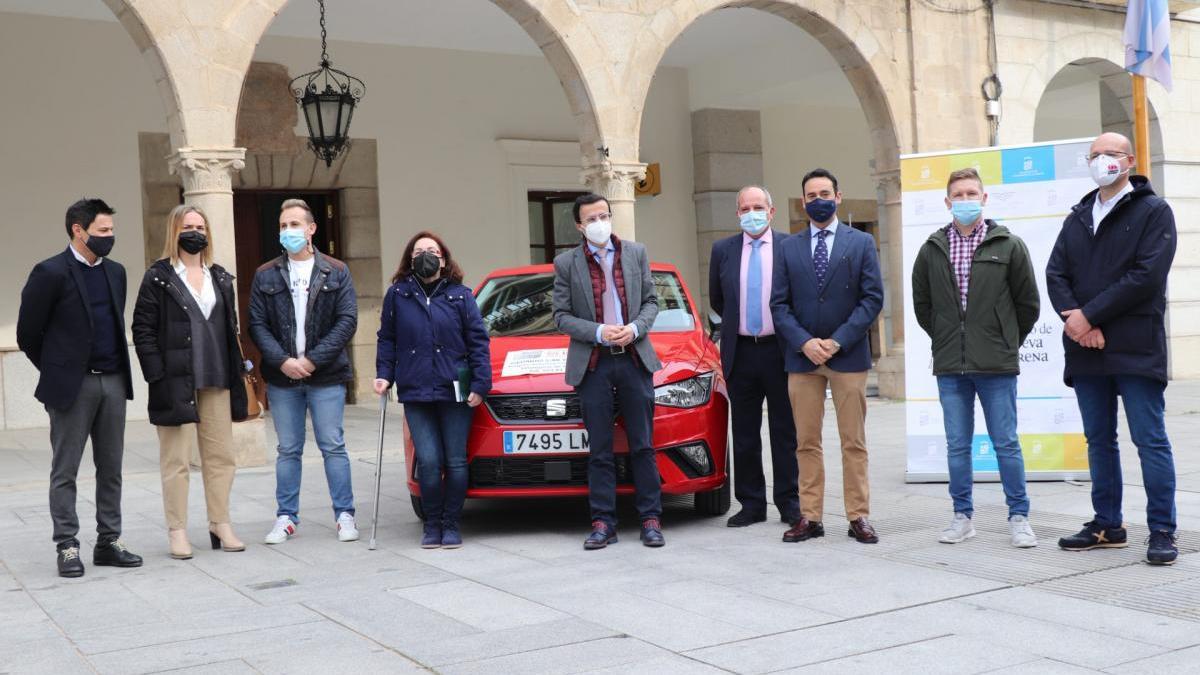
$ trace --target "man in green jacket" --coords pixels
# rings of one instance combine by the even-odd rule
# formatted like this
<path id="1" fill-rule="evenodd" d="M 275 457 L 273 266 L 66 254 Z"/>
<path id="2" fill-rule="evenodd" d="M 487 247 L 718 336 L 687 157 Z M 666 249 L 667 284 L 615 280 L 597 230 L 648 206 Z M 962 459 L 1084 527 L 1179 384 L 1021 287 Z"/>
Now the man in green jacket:
<path id="1" fill-rule="evenodd" d="M 949 174 L 946 202 L 954 221 L 935 231 L 921 247 L 913 268 L 912 281 L 915 317 L 932 341 L 933 373 L 937 378 L 948 450 L 949 491 L 953 501 L 954 518 L 939 540 L 944 543 L 959 543 L 974 536 L 972 493 L 972 445 L 974 433 L 974 401 L 978 394 L 1007 501 L 1012 545 L 1023 549 L 1038 543 L 1028 520 L 1029 502 L 1026 492 L 1023 457 L 1017 434 L 1017 377 L 1019 373 L 1019 348 L 1039 318 L 1039 294 L 1029 252 L 1023 241 L 1005 227 L 981 216 L 988 197 L 978 172 L 970 167 Z"/>

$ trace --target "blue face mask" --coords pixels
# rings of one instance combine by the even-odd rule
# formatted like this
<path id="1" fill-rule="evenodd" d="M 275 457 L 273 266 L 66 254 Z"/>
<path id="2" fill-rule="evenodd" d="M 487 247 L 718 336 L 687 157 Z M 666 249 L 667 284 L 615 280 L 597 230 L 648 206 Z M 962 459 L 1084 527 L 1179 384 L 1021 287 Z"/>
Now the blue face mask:
<path id="1" fill-rule="evenodd" d="M 304 230 L 290 227 L 280 231 L 279 236 L 280 243 L 288 253 L 294 255 L 302 251 L 308 245 L 307 236 Z"/>
<path id="2" fill-rule="evenodd" d="M 749 211 L 740 215 L 740 226 L 743 231 L 752 236 L 756 236 L 765 231 L 769 224 L 768 215 L 766 211 Z"/>
<path id="3" fill-rule="evenodd" d="M 963 225 L 970 225 L 980 218 L 983 209 L 981 200 L 963 200 L 952 202 L 950 210 L 954 220 Z"/>
<path id="4" fill-rule="evenodd" d="M 824 223 L 829 221 L 836 213 L 837 204 L 834 200 L 822 199 L 816 199 L 805 203 L 805 210 L 814 223 Z"/>

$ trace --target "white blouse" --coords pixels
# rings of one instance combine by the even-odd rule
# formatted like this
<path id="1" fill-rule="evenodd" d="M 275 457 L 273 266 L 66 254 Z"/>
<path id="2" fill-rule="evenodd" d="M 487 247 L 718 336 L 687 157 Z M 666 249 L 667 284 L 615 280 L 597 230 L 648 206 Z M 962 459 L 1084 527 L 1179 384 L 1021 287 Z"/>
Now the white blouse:
<path id="1" fill-rule="evenodd" d="M 198 293 L 187 280 L 187 268 L 181 260 L 174 265 L 174 269 L 179 277 L 183 280 L 184 284 L 201 309 L 205 319 L 209 318 L 216 303 L 216 296 L 211 273 L 209 267 L 202 264 L 203 276 L 202 289 Z"/>

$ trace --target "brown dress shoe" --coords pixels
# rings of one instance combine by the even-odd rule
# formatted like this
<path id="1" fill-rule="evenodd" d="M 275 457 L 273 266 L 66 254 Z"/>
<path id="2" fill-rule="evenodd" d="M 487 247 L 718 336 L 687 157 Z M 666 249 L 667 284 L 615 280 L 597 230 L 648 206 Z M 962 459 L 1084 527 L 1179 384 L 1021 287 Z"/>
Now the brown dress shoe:
<path id="1" fill-rule="evenodd" d="M 813 522 L 801 516 L 794 526 L 783 533 L 782 541 L 788 543 L 794 543 L 803 541 L 817 537 L 823 537 L 825 533 L 823 526 L 821 522 Z"/>
<path id="2" fill-rule="evenodd" d="M 850 522 L 848 536 L 855 538 L 860 543 L 869 544 L 873 544 L 879 541 L 876 531 L 866 518 L 859 518 Z"/>

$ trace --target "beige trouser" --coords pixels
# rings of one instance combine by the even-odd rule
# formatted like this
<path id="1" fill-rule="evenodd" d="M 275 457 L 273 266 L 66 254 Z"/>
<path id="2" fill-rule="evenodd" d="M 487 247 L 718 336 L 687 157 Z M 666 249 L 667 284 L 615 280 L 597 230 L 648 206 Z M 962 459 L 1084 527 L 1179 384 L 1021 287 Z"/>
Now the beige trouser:
<path id="1" fill-rule="evenodd" d="M 865 435 L 866 400 L 865 395 L 867 372 L 837 372 L 823 365 L 808 373 L 788 373 L 788 389 L 797 435 L 797 454 L 799 473 L 799 496 L 802 515 L 811 521 L 822 522 L 825 476 L 822 443 L 822 431 L 826 386 L 827 381 L 833 398 L 842 450 L 843 494 L 847 518 L 851 521 L 869 516 L 868 458 Z"/>
<path id="2" fill-rule="evenodd" d="M 209 523 L 230 523 L 229 500 L 235 469 L 229 389 L 202 389 L 195 392 L 199 423 L 176 426 L 157 426 L 160 443 L 160 465 L 164 508 L 168 529 L 185 529 L 187 524 L 191 438 L 197 438 Z"/>

